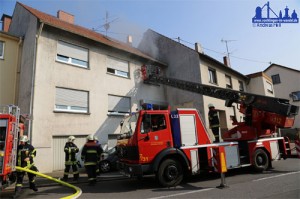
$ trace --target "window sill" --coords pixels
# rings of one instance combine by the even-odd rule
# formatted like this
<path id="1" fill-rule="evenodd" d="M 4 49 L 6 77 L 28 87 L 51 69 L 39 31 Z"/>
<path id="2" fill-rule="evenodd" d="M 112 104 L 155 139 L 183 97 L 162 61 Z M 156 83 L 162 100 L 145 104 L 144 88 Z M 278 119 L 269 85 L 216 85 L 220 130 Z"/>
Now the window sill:
<path id="1" fill-rule="evenodd" d="M 83 69 L 90 70 L 89 66 L 85 67 L 87 66 L 83 66 L 70 63 L 61 61 L 56 59 L 55 61 L 59 63 L 68 65 L 79 68 Z"/>
<path id="2" fill-rule="evenodd" d="M 79 112 L 65 111 L 54 110 L 53 112 L 56 113 L 60 113 L 73 114 L 89 115 L 92 113 L 87 112 L 89 113 Z"/>
<path id="3" fill-rule="evenodd" d="M 126 116 L 130 114 L 128 113 L 123 113 L 113 112 L 109 112 L 108 111 L 107 116 Z"/>
<path id="4" fill-rule="evenodd" d="M 126 79 L 130 79 L 130 77 L 126 77 L 119 75 L 114 74 L 112 73 L 106 72 L 106 74 L 118 77 Z"/>

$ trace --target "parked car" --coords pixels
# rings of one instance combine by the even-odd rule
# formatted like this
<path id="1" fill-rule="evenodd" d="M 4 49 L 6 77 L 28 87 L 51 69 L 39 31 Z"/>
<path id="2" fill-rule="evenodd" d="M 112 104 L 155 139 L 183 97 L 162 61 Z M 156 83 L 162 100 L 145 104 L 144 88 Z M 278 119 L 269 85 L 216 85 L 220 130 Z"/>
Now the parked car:
<path id="1" fill-rule="evenodd" d="M 100 171 L 104 173 L 107 172 L 112 171 L 117 169 L 117 163 L 119 159 L 118 158 L 116 148 L 115 146 L 107 151 L 101 154 L 101 160 L 99 164 Z"/>

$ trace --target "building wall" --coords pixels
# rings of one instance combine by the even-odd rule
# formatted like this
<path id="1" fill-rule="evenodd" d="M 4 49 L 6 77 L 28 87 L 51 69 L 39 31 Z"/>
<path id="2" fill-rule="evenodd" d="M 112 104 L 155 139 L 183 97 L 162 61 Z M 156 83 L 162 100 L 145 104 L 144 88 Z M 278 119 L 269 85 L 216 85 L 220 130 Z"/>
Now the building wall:
<path id="1" fill-rule="evenodd" d="M 17 83 L 18 75 L 17 70 L 18 72 L 19 50 L 19 38 L 8 34 L 4 32 L 0 32 L 0 41 L 4 42 L 4 57 L 2 60 L 0 57 L 0 105 L 16 104 L 17 100 Z"/>
<path id="2" fill-rule="evenodd" d="M 72 135 L 79 136 L 91 134 L 95 134 L 100 140 L 101 144 L 107 143 L 108 139 L 108 134 L 119 133 L 119 124 L 124 116 L 108 116 L 108 94 L 131 97 L 132 112 L 141 107 L 139 103 L 141 99 L 161 101 L 165 101 L 165 96 L 162 87 L 152 86 L 143 84 L 137 73 L 139 73 L 142 62 L 128 57 L 123 53 L 117 52 L 107 47 L 71 34 L 46 26 L 44 26 L 42 33 L 38 41 L 35 78 L 33 113 L 32 143 L 38 149 L 39 154 L 36 161 L 41 171 L 51 171 L 53 159 L 49 155 L 53 153 L 53 136 L 65 136 Z M 56 90 L 56 87 L 61 87 L 79 90 L 89 91 L 89 114 L 59 113 L 54 111 Z M 67 42 L 89 49 L 89 69 L 86 69 L 62 63 L 56 61 L 57 45 L 58 39 Z M 125 78 L 107 74 L 106 60 L 108 55 L 123 59 L 130 62 L 130 78 Z M 46 158 L 49 164 L 42 164 Z"/>
<path id="3" fill-rule="evenodd" d="M 290 97 L 291 92 L 300 91 L 300 71 L 290 69 L 275 65 L 271 66 L 273 67 L 268 68 L 265 72 L 267 75 L 271 77 L 273 75 L 279 74 L 281 82 L 282 83 L 276 84 L 274 84 L 275 96 L 279 98 L 288 99 L 290 100 L 290 104 L 292 104 L 300 107 L 300 101 L 298 101 L 294 102 Z M 300 112 L 295 118 L 294 128 L 296 128 L 300 129 Z"/>
<path id="4" fill-rule="evenodd" d="M 244 89 L 246 86 L 246 84 L 244 80 L 240 77 L 221 68 L 210 62 L 202 60 L 201 65 L 201 75 L 202 83 L 208 85 L 213 86 L 217 86 L 222 88 L 226 88 L 226 80 L 225 75 L 227 75 L 231 77 L 232 85 L 232 89 L 238 91 L 239 89 L 239 85 L 238 81 L 242 81 L 244 85 Z M 232 122 L 230 118 L 230 116 L 236 116 L 237 121 L 242 121 L 242 119 L 243 115 L 239 112 L 237 104 L 233 104 L 233 107 L 226 107 L 225 104 L 225 99 L 220 99 L 214 98 L 207 96 L 203 96 L 203 98 L 204 106 L 203 106 L 205 114 L 205 122 L 208 130 L 209 129 L 208 112 L 209 112 L 208 105 L 208 104 L 212 103 L 219 112 L 219 115 L 221 132 L 223 132 L 233 127 Z M 217 84 L 213 84 L 209 82 L 209 68 L 215 69 L 216 71 L 217 80 Z"/>
<path id="5" fill-rule="evenodd" d="M 273 97 L 275 96 L 275 92 L 273 84 L 271 78 L 261 73 L 258 73 L 260 74 L 249 76 L 251 76 L 249 84 L 247 86 L 249 92 L 252 93 Z M 269 83 L 272 87 L 272 92 L 268 91 L 268 85 Z"/>
<path id="6" fill-rule="evenodd" d="M 144 35 L 142 40 L 138 48 L 147 54 L 165 63 L 167 63 L 168 67 L 164 69 L 164 76 L 189 81 L 199 83 L 201 82 L 199 56 L 197 52 L 181 44 L 161 35 L 154 32 L 149 29 Z M 173 109 L 182 105 L 186 107 L 190 105 L 194 108 L 197 108 L 202 115 L 202 95 L 167 86 L 161 86 L 164 87 L 167 99 Z"/>
<path id="7" fill-rule="evenodd" d="M 11 33 L 19 37 L 23 38 L 22 56 L 20 66 L 20 81 L 19 88 L 18 105 L 20 108 L 22 114 L 31 114 L 31 102 L 32 94 L 31 96 L 33 85 L 33 80 L 35 57 L 35 49 L 37 29 L 37 19 L 21 6 L 17 3 L 14 11 L 14 15 L 9 29 L 9 33 Z M 30 124 L 26 122 L 27 128 L 31 128 Z"/>

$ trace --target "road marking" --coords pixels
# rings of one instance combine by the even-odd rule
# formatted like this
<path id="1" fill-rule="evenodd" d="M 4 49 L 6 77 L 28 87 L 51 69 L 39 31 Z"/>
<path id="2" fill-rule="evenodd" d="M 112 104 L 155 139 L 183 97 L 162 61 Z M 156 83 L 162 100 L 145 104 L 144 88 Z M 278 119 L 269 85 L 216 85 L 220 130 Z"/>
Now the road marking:
<path id="1" fill-rule="evenodd" d="M 298 172 L 292 172 L 284 174 L 282 174 L 274 176 L 262 178 L 255 180 L 252 181 L 254 182 L 263 180 L 275 178 L 279 177 L 293 174 L 300 173 L 300 171 L 296 171 Z"/>
<path id="2" fill-rule="evenodd" d="M 159 199 L 166 198 L 175 197 L 177 196 L 190 194 L 195 193 L 206 191 L 213 190 L 211 189 L 216 189 L 214 188 L 206 188 L 208 189 L 204 189 L 192 191 L 181 193 L 169 195 L 162 196 L 150 198 L 148 199 Z"/>

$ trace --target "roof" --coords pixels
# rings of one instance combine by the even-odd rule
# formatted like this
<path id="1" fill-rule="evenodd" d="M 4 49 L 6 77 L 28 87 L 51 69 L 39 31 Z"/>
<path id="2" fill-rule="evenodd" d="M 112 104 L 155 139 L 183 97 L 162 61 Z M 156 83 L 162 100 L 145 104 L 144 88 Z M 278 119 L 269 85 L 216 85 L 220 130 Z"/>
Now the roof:
<path id="1" fill-rule="evenodd" d="M 248 74 L 247 76 L 250 78 L 263 77 L 272 82 L 272 80 L 266 73 L 262 72 L 258 72 L 256 73 Z"/>
<path id="2" fill-rule="evenodd" d="M 30 13 L 36 17 L 43 23 L 56 28 L 69 32 L 73 33 L 92 40 L 120 50 L 123 51 L 133 54 L 153 62 L 159 63 L 164 65 L 164 64 L 147 55 L 143 53 L 137 49 L 126 44 L 112 39 L 101 34 L 91 30 L 78 25 L 72 24 L 59 19 L 58 18 L 35 9 L 23 4 L 19 2 L 16 2 L 20 5 L 30 12 Z"/>
<path id="3" fill-rule="evenodd" d="M 280 65 L 276 64 L 272 63 L 274 64 L 272 64 L 262 72 L 265 72 L 271 68 L 274 67 L 278 66 L 276 67 L 282 68 L 293 71 L 298 72 L 300 72 L 299 70 L 295 69 Z"/>

